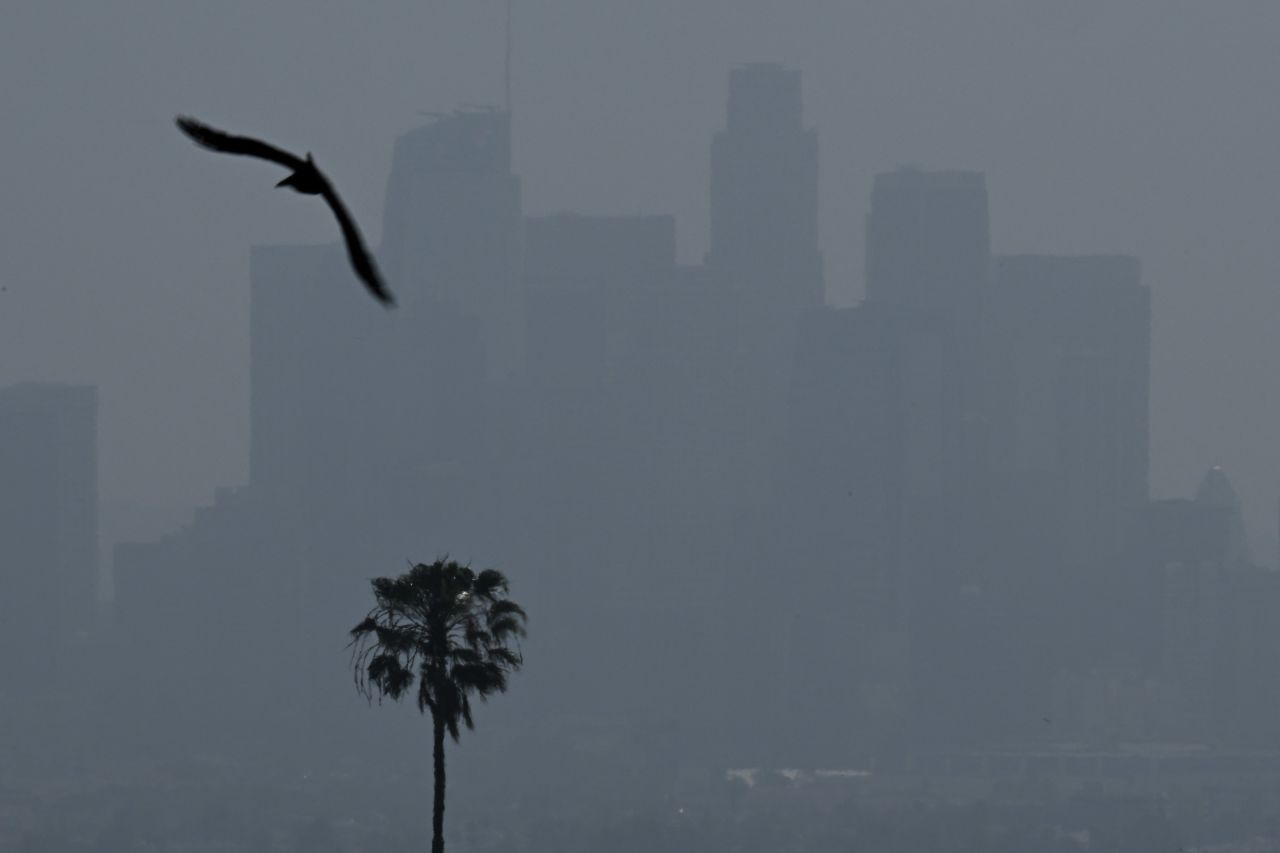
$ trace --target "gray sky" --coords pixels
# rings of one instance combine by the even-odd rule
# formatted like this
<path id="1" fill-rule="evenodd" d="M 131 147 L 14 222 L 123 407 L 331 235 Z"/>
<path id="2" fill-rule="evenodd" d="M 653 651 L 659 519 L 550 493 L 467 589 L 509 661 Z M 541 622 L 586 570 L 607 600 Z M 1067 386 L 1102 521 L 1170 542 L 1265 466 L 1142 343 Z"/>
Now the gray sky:
<path id="1" fill-rule="evenodd" d="M 671 212 L 677 216 L 682 257 L 696 261 L 706 246 L 709 141 L 722 122 L 728 69 L 736 62 L 774 59 L 804 70 L 808 122 L 819 129 L 823 172 L 823 237 L 830 300 L 845 304 L 861 294 L 861 228 L 873 174 L 900 164 L 987 171 L 995 252 L 1121 252 L 1139 255 L 1155 295 L 1152 423 L 1153 487 L 1157 496 L 1189 494 L 1210 464 L 1225 465 L 1247 505 L 1261 558 L 1273 546 L 1280 408 L 1273 386 L 1280 345 L 1273 332 L 1280 309 L 1280 176 L 1272 165 L 1279 141 L 1280 5 L 1262 0 L 969 0 L 516 0 L 516 165 L 525 182 L 526 212 Z M 112 503 L 183 504 L 206 501 L 215 485 L 242 483 L 247 467 L 247 253 L 251 243 L 334 240 L 337 231 L 321 205 L 270 189 L 278 171 L 197 152 L 170 124 L 177 111 L 317 155 L 376 244 L 392 139 L 423 119 L 416 112 L 501 99 L 502 0 L 224 0 L 218 4 L 153 0 L 8 0 L 0 35 L 0 292 L 0 384 L 27 379 L 91 381 L 101 384 L 103 498 Z"/>

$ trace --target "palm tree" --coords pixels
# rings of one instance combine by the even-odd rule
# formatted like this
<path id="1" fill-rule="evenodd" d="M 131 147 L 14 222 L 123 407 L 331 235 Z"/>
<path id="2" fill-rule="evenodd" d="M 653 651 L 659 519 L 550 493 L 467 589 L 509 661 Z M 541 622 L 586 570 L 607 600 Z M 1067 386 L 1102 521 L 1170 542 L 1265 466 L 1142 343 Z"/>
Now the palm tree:
<path id="1" fill-rule="evenodd" d="M 444 732 L 459 740 L 460 722 L 473 729 L 471 694 L 486 700 L 492 694 L 506 691 L 508 675 L 520 668 L 523 659 L 516 642 L 525 632 L 526 611 L 506 597 L 508 582 L 501 572 L 490 569 L 477 573 L 453 561 L 439 560 L 431 564 L 418 564 L 397 578 L 372 579 L 376 604 L 351 632 L 353 651 L 352 663 L 358 691 L 370 700 L 387 696 L 397 701 L 410 691 L 416 679 L 419 712 L 431 714 L 433 726 L 434 791 L 432 853 L 444 853 L 443 820 L 445 794 Z"/>

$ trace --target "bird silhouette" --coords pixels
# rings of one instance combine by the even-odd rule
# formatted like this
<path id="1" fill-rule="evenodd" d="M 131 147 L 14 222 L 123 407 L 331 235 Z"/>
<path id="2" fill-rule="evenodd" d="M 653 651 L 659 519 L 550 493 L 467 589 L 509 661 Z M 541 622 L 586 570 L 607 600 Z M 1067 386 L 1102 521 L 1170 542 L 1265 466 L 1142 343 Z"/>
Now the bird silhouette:
<path id="1" fill-rule="evenodd" d="M 180 130 L 202 147 L 218 152 L 255 157 L 273 162 L 292 170 L 291 174 L 277 183 L 275 187 L 289 187 L 302 194 L 319 195 L 325 200 L 335 216 L 341 229 L 353 270 L 375 299 L 388 308 L 394 307 L 395 301 L 382 279 L 352 217 L 326 177 L 316 166 L 309 151 L 304 159 L 259 140 L 248 137 L 231 135 L 208 126 L 191 117 L 179 116 L 175 121 Z"/>

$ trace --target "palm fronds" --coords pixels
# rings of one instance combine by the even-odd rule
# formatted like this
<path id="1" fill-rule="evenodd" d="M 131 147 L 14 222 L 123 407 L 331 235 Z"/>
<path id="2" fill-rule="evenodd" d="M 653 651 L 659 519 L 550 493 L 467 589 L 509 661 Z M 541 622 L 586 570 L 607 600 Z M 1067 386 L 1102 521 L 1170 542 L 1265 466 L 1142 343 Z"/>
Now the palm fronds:
<path id="1" fill-rule="evenodd" d="M 398 701 L 416 685 L 419 710 L 440 717 L 451 736 L 457 741 L 461 724 L 474 728 L 470 696 L 477 696 L 482 700 L 506 690 L 509 676 L 524 663 L 517 642 L 525 634 L 526 612 L 507 597 L 508 581 L 498 570 L 488 569 L 478 572 L 454 561 L 440 560 L 430 564 L 417 564 L 400 577 L 373 579 L 375 606 L 351 631 L 353 673 L 358 691 L 371 701 L 388 697 Z"/>

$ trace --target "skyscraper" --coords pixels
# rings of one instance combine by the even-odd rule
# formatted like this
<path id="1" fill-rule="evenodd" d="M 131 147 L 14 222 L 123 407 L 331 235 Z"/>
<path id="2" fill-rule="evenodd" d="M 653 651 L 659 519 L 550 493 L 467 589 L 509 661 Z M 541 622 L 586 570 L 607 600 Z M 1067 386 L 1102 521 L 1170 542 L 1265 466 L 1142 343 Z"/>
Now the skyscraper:
<path id="1" fill-rule="evenodd" d="M 379 259 L 400 305 L 394 313 L 371 311 L 351 298 L 359 289 L 335 286 L 333 278 L 344 274 L 340 246 L 255 247 L 252 256 L 253 485 L 271 489 L 296 511 L 322 511 L 355 523 L 352 513 L 371 516 L 370 523 L 392 523 L 386 511 L 373 511 L 369 495 L 401 514 L 406 530 L 414 517 L 445 518 L 432 501 L 449 491 L 464 456 L 492 460 L 494 433 L 510 420 L 495 413 L 498 397 L 524 369 L 524 305 L 521 266 L 520 183 L 510 170 L 510 119 L 504 111 L 458 111 L 397 138 L 388 185 Z M 457 489 L 446 505 L 465 513 Z"/>
<path id="2" fill-rule="evenodd" d="M 65 676 L 73 644 L 84 641 L 94 626 L 98 582 L 97 570 L 98 500 L 96 417 L 97 393 L 93 386 L 28 383 L 0 389 L 0 671 L 6 684 Z"/>
<path id="3" fill-rule="evenodd" d="M 956 312 L 969 318 L 976 316 L 987 279 L 989 259 L 989 217 L 985 179 L 982 173 L 958 171 L 925 171 L 904 168 L 875 177 L 871 206 L 866 226 L 866 299 L 903 308 Z"/>
<path id="4" fill-rule="evenodd" d="M 1060 666 L 1085 667 L 1126 642 L 1136 588 L 1143 587 L 1123 553 L 1148 499 L 1148 407 L 1151 298 L 1136 258 L 1120 256 L 1010 256 L 995 259 L 985 327 L 986 405 L 994 498 L 1005 518 L 1019 521 L 994 532 L 992 565 L 1007 567 L 1002 583 L 1011 587 L 1029 570 L 1032 575 L 1017 609 L 1040 614 L 1039 623 L 1056 627 L 1050 632 Z M 1008 550 L 1020 540 L 1032 548 Z M 1026 537 L 1031 530 L 1038 546 Z"/>
<path id="5" fill-rule="evenodd" d="M 779 666 L 786 671 L 787 687 L 779 690 L 775 720 L 796 720 L 796 746 L 821 761 L 823 750 L 867 748 L 883 739 L 901 719 L 896 678 L 904 666 L 900 579 L 903 410 L 900 397 L 903 351 L 892 311 L 865 303 L 854 308 L 827 308 L 811 315 L 802 326 L 789 399 L 784 461 L 775 491 L 777 505 L 770 514 L 778 550 L 772 559 L 787 562 L 786 582 L 767 588 L 761 609 L 805 614 L 788 626 Z M 811 657 L 806 649 L 832 648 L 832 656 Z M 810 697 L 800 708 L 785 699 L 797 695 Z"/>
<path id="6" fill-rule="evenodd" d="M 406 306 L 422 304 L 424 312 L 445 313 L 479 325 L 488 377 L 495 381 L 518 375 L 523 369 L 523 292 L 521 278 L 521 183 L 511 169 L 511 118 L 508 112 L 493 110 L 458 111 L 397 138 L 387 192 L 381 253 L 392 285 Z"/>
<path id="7" fill-rule="evenodd" d="M 288 503 L 343 494 L 359 485 L 350 479 L 360 467 L 344 449 L 366 440 L 372 447 L 385 444 L 385 421 L 372 417 L 369 376 L 385 369 L 386 317 L 359 302 L 360 289 L 351 285 L 341 245 L 254 246 L 250 253 L 250 415 L 251 421 L 250 480 L 255 488 Z"/>
<path id="8" fill-rule="evenodd" d="M 935 497 L 975 485 L 981 472 L 983 446 L 978 347 L 980 321 L 990 258 L 987 198 L 984 176 L 978 172 L 900 170 L 876 176 L 866 227 L 866 301 L 899 315 L 904 421 L 904 494 Z"/>
<path id="9" fill-rule="evenodd" d="M 803 127 L 800 71 L 760 62 L 731 71 L 726 127 L 713 138 L 711 161 L 711 244 L 706 264 L 722 272 L 732 286 L 758 300 L 796 310 L 815 308 L 824 303 L 823 262 L 817 238 L 818 184 L 818 152 L 816 131 Z"/>
<path id="10" fill-rule="evenodd" d="M 1054 473 L 1079 507 L 1104 515 L 1140 507 L 1148 498 L 1148 417 L 1150 338 L 1150 291 L 1141 281 L 1140 265 L 1136 258 L 1117 256 L 1007 256 L 995 260 L 987 315 L 990 346 L 990 377 L 998 386 L 991 394 L 992 462 L 1000 472 Z"/>
<path id="11" fill-rule="evenodd" d="M 521 440 L 537 450 L 520 454 L 522 467 L 533 466 L 539 473 L 518 479 L 561 493 L 532 500 L 533 505 L 558 508 L 580 504 L 582 517 L 595 519 L 585 527 L 603 530 L 631 517 L 618 505 L 636 490 L 635 476 L 652 473 L 653 465 L 634 465 L 634 455 L 643 453 L 654 440 L 654 423 L 664 413 L 648 395 L 654 359 L 661 355 L 663 330 L 653 319 L 663 300 L 669 300 L 676 271 L 675 222 L 671 216 L 600 216 L 554 215 L 528 218 L 526 228 L 525 270 L 528 364 L 524 382 L 528 398 Z"/>
<path id="12" fill-rule="evenodd" d="M 992 596 L 983 576 L 982 532 L 987 521 L 985 501 L 986 469 L 979 334 L 989 257 L 989 228 L 985 179 L 982 173 L 902 169 L 876 176 L 866 227 L 866 306 L 876 310 L 889 330 L 888 348 L 894 359 L 896 437 L 893 448 L 897 463 L 891 490 L 896 521 L 894 566 L 906 616 L 913 628 L 909 682 L 917 733 L 956 738 L 988 734 L 975 725 L 995 719 L 979 707 L 980 687 L 998 665 L 987 651 Z"/>

